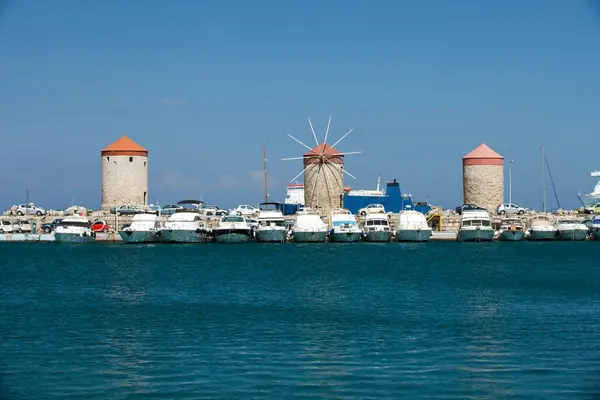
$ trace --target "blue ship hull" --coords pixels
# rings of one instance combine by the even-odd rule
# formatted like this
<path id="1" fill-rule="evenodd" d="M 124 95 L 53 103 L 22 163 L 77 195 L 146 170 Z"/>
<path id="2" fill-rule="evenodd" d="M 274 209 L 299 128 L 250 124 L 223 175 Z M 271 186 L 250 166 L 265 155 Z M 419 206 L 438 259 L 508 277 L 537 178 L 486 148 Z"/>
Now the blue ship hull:
<path id="1" fill-rule="evenodd" d="M 397 213 L 405 209 L 415 210 L 425 214 L 432 208 L 425 202 L 413 202 L 409 195 L 402 195 L 399 184 L 395 179 L 392 182 L 388 182 L 385 194 L 381 196 L 363 195 L 351 195 L 345 192 L 343 199 L 344 208 L 348 209 L 352 213 L 356 215 L 360 209 L 365 207 L 370 204 L 382 204 L 385 208 L 386 212 L 390 212 Z"/>

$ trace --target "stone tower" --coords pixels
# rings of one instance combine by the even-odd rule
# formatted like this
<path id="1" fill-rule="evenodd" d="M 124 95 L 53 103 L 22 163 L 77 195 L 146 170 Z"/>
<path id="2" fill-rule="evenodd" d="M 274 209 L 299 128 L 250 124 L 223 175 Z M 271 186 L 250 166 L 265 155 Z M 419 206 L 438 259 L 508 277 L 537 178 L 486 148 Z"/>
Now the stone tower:
<path id="1" fill-rule="evenodd" d="M 139 206 L 143 206 L 147 205 L 148 190 L 148 151 L 136 143 L 124 134 L 121 138 L 102 150 L 101 154 L 102 176 L 102 209 L 109 209 L 121 205 L 129 204 Z"/>
<path id="2" fill-rule="evenodd" d="M 496 207 L 504 201 L 504 158 L 483 143 L 463 157 L 463 182 L 464 204 L 474 204 L 484 208 L 491 212 L 495 211 Z"/>
<path id="3" fill-rule="evenodd" d="M 315 209 L 319 208 L 323 214 L 329 215 L 332 209 L 343 207 L 343 179 L 344 157 L 339 151 L 325 143 L 322 143 L 303 155 L 304 170 L 304 178 L 305 205 Z"/>

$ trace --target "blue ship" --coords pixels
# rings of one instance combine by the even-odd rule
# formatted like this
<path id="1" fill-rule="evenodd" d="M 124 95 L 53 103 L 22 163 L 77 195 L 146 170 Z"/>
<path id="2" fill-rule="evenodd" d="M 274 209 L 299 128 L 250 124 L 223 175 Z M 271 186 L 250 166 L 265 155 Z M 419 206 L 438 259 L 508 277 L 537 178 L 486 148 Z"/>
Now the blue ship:
<path id="1" fill-rule="evenodd" d="M 343 203 L 344 207 L 357 216 L 360 209 L 365 207 L 370 204 L 382 204 L 385 208 L 386 212 L 390 212 L 397 213 L 403 210 L 415 210 L 425 214 L 429 212 L 432 207 L 426 202 L 413 202 L 410 194 L 402 194 L 400 186 L 396 179 L 387 183 L 386 192 L 379 190 L 379 182 L 377 190 L 352 190 L 346 189 L 343 198 Z"/>

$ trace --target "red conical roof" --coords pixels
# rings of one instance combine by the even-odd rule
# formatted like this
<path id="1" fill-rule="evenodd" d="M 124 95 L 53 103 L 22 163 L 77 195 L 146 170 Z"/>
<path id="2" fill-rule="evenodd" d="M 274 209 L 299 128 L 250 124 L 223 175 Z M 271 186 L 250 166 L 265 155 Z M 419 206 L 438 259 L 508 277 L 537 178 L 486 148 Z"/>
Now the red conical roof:
<path id="1" fill-rule="evenodd" d="M 140 155 L 147 156 L 149 151 L 132 140 L 124 133 L 123 136 L 102 150 L 102 155 Z"/>
<path id="2" fill-rule="evenodd" d="M 503 165 L 504 158 L 489 147 L 484 143 L 482 144 L 463 157 L 463 164 L 468 165 Z"/>
<path id="3" fill-rule="evenodd" d="M 308 157 L 322 154 L 331 156 L 340 155 L 341 153 L 326 143 L 321 143 L 310 151 L 304 154 L 304 157 Z"/>

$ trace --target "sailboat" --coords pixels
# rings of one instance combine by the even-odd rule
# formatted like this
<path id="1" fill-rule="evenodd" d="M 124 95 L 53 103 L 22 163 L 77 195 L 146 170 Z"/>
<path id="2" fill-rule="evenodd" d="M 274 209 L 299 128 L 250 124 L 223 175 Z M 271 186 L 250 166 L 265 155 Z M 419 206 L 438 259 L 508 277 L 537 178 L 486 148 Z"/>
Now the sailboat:
<path id="1" fill-rule="evenodd" d="M 557 204 L 560 209 L 560 205 L 547 160 L 544 147 L 542 145 L 541 150 L 541 157 L 542 165 L 541 163 L 542 183 L 542 206 L 543 214 L 537 216 L 530 221 L 529 229 L 527 230 L 526 235 L 531 241 L 546 241 L 555 240 L 557 234 L 557 230 L 551 218 L 547 216 L 546 183 L 546 168 L 548 171 L 554 191 Z"/>

